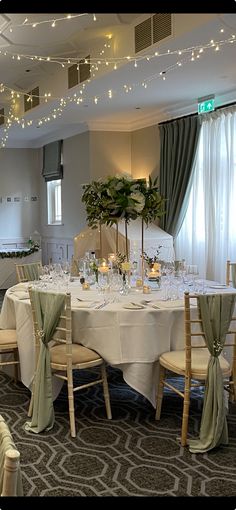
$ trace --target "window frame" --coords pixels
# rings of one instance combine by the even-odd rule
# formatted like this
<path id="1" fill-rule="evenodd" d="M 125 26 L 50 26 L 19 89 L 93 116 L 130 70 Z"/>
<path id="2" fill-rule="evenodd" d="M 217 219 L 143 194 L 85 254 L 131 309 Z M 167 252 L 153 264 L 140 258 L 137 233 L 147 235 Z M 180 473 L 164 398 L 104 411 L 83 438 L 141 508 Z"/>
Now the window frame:
<path id="1" fill-rule="evenodd" d="M 57 179 L 59 180 L 54 180 L 46 182 L 47 186 L 47 223 L 50 227 L 50 225 L 62 225 L 62 198 L 61 187 L 62 179 Z"/>

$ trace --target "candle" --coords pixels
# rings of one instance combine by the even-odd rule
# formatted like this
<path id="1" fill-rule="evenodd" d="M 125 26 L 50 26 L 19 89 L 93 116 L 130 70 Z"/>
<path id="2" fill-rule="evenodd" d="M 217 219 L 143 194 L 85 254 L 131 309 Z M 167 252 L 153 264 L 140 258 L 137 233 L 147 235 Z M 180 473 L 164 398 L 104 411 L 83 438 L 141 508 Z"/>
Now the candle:
<path id="1" fill-rule="evenodd" d="M 110 262 L 114 262 L 116 259 L 116 255 L 114 253 L 110 253 L 109 255 L 108 253 L 108 259 Z"/>
<path id="2" fill-rule="evenodd" d="M 152 268 L 151 272 L 148 273 L 148 278 L 157 278 L 159 275 L 159 273 Z"/>
<path id="3" fill-rule="evenodd" d="M 84 282 L 82 285 L 82 289 L 85 290 L 89 290 L 90 288 L 90 284 L 88 282 Z"/>
<path id="4" fill-rule="evenodd" d="M 144 285 L 143 288 L 143 293 L 146 294 L 147 294 L 151 293 L 151 289 L 148 285 Z"/>
<path id="5" fill-rule="evenodd" d="M 107 273 L 109 271 L 109 267 L 105 265 L 100 266 L 98 267 L 98 271 L 101 273 Z"/>
<path id="6" fill-rule="evenodd" d="M 137 278 L 136 283 L 136 287 L 142 287 L 143 283 L 141 278 Z"/>
<path id="7" fill-rule="evenodd" d="M 122 271 L 129 271 L 131 268 L 131 263 L 129 262 L 124 262 L 120 265 L 122 266 Z"/>
<path id="8" fill-rule="evenodd" d="M 160 273 L 159 269 L 157 270 L 153 267 L 149 273 L 148 274 L 148 278 L 156 278 L 160 277 Z M 157 264 L 157 265 L 161 266 L 158 264 Z"/>

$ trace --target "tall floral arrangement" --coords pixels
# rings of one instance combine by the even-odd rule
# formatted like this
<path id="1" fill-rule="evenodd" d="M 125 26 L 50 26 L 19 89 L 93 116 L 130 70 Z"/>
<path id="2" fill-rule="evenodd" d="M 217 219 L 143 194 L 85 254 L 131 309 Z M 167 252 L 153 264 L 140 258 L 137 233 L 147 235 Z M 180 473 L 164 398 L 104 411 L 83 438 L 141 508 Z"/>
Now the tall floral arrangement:
<path id="1" fill-rule="evenodd" d="M 83 186 L 84 190 L 82 200 L 85 204 L 86 208 L 88 227 L 97 228 L 100 223 L 110 226 L 120 220 L 124 219 L 127 223 L 138 218 L 142 218 L 147 225 L 164 214 L 164 198 L 160 195 L 156 178 L 153 182 L 150 176 L 147 184 L 146 179 L 132 179 L 128 177 L 120 176 L 110 176 L 103 180 L 93 181 L 89 184 Z"/>

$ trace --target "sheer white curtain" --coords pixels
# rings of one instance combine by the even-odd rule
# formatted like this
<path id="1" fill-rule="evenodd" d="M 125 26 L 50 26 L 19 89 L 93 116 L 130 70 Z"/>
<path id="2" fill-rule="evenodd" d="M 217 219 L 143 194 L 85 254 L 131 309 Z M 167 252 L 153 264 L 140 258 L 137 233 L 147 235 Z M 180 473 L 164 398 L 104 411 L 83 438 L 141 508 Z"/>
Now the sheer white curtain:
<path id="1" fill-rule="evenodd" d="M 185 259 L 187 264 L 198 264 L 200 276 L 225 283 L 226 265 L 226 259 L 236 262 L 236 107 L 217 111 L 203 119 L 197 152 L 195 161 L 187 211 L 182 226 L 175 241 L 176 259 Z"/>

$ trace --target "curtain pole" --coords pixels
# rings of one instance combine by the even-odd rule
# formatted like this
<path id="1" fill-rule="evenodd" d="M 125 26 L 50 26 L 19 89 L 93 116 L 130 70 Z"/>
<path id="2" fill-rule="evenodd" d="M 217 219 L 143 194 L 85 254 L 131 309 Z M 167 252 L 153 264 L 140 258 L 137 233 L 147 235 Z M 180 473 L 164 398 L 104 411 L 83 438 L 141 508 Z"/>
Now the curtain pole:
<path id="1" fill-rule="evenodd" d="M 100 220 L 100 257 L 102 257 L 102 224 Z"/>
<path id="2" fill-rule="evenodd" d="M 125 220 L 125 235 L 126 251 L 126 255 L 127 261 L 129 260 L 128 245 L 128 240 L 127 225 L 127 220 Z"/>
<path id="3" fill-rule="evenodd" d="M 142 281 L 142 285 L 143 287 L 144 279 L 144 222 L 142 217 L 141 230 L 141 271 Z"/>
<path id="4" fill-rule="evenodd" d="M 116 220 L 116 255 L 118 252 L 118 236 L 119 232 L 118 227 L 118 220 Z"/>

